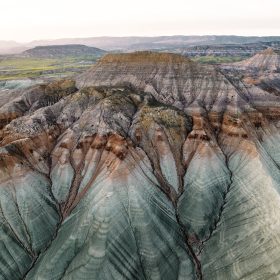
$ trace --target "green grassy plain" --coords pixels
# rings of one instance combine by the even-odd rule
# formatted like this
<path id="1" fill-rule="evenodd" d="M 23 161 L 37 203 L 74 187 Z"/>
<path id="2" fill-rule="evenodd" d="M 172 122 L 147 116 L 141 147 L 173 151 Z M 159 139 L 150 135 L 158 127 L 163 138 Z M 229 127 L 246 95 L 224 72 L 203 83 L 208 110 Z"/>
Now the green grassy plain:
<path id="1" fill-rule="evenodd" d="M 246 57 L 238 56 L 226 56 L 222 57 L 212 56 L 202 56 L 198 57 L 193 57 L 192 60 L 202 63 L 207 64 L 213 64 L 228 63 L 237 62 L 246 59 Z"/>
<path id="2" fill-rule="evenodd" d="M 92 56 L 76 57 L 54 58 L 35 58 L 21 57 L 9 56 L 7 57 L 0 57 L 0 80 L 11 80 L 25 78 L 34 78 L 42 76 L 46 76 L 50 75 L 59 76 L 61 75 L 66 76 L 72 75 L 90 67 L 95 62 L 97 58 Z"/>

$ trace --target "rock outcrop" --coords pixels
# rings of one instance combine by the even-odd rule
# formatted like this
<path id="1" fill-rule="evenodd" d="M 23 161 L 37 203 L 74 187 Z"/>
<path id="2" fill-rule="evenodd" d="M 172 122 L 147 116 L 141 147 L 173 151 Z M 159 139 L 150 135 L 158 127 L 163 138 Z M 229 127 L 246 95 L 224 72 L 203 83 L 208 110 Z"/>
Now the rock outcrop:
<path id="1" fill-rule="evenodd" d="M 178 55 L 138 52 L 139 53 L 107 55 L 75 81 L 66 80 L 27 89 L 22 95 L 0 107 L 1 128 L 0 133 L 0 210 L 1 228 L 0 279 L 192 279 L 280 279 L 279 241 L 280 227 L 280 97 L 275 92 L 267 91 L 259 85 L 247 82 L 236 64 L 222 68 L 200 65 Z"/>

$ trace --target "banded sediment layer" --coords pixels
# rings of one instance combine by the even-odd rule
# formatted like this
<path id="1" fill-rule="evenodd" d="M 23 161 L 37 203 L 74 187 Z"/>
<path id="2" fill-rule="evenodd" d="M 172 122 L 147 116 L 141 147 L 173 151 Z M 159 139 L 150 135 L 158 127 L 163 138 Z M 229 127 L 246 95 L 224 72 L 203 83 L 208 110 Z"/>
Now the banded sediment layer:
<path id="1" fill-rule="evenodd" d="M 147 52 L 107 55 L 89 70 L 78 77 L 75 81 L 63 80 L 26 89 L 21 95 L 9 99 L 0 108 L 0 210 L 1 228 L 0 279 L 169 279 L 280 279 L 280 219 L 280 133 L 280 97 L 278 93 L 277 69 L 266 73 L 274 85 L 269 91 L 260 83 L 252 82 L 258 74 L 254 71 L 244 76 L 240 65 L 234 64 L 219 68 L 199 64 L 179 55 Z"/>

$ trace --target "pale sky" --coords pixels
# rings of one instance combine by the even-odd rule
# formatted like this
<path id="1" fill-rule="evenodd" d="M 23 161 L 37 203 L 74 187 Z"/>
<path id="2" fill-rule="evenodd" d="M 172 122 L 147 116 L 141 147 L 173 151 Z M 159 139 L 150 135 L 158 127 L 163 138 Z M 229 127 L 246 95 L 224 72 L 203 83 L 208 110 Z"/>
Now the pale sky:
<path id="1" fill-rule="evenodd" d="M 24 0 L 0 0 L 0 40 L 14 40 L 24 42 L 33 40 L 78 37 L 113 36 L 132 36 L 187 35 L 256 35 L 260 36 L 273 35 L 280 35 L 280 0 L 162 0 L 144 0 L 138 1 L 126 0 Z"/>

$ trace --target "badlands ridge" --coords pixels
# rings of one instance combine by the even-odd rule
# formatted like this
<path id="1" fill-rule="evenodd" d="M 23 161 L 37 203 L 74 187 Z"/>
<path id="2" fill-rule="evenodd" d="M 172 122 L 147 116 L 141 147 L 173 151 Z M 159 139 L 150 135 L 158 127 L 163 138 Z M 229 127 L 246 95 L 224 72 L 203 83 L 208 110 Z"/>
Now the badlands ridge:
<path id="1" fill-rule="evenodd" d="M 280 278 L 280 86 L 279 53 L 270 49 L 244 61 L 220 66 L 201 65 L 177 54 L 142 52 L 126 54 L 108 54 L 90 69 L 73 80 L 63 80 L 10 92 L 0 104 L 0 253 L 0 279 L 49 279 L 117 279 L 207 279 L 233 279 L 259 280 Z"/>

